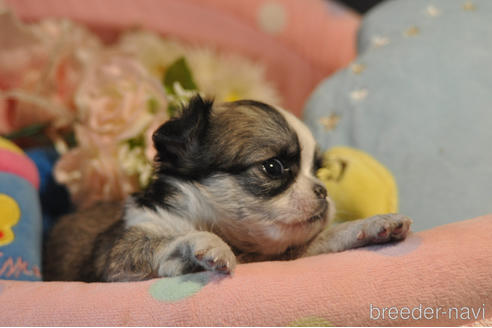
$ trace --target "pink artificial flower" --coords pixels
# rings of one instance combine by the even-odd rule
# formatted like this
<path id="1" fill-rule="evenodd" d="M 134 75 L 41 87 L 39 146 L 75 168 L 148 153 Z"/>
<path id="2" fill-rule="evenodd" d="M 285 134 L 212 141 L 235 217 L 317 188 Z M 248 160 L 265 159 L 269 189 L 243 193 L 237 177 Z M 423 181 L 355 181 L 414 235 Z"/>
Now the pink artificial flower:
<path id="1" fill-rule="evenodd" d="M 157 80 L 150 76 L 144 68 L 135 60 L 117 53 L 109 52 L 93 63 L 84 77 L 75 95 L 75 102 L 79 115 L 74 131 L 78 146 L 62 155 L 55 168 L 55 179 L 67 186 L 74 202 L 80 207 L 88 207 L 99 201 L 123 200 L 127 195 L 140 189 L 150 176 L 152 164 L 145 156 L 152 144 L 149 138 L 157 122 L 161 123 L 167 119 L 166 110 L 166 101 L 163 88 Z"/>
<path id="2" fill-rule="evenodd" d="M 79 114 L 79 122 L 92 131 L 103 136 L 109 136 L 118 142 L 136 137 L 153 122 L 157 113 L 165 113 L 166 101 L 164 89 L 158 80 L 151 76 L 137 60 L 117 53 L 110 52 L 100 58 L 99 62 L 91 67 L 81 84 L 76 94 L 75 99 Z"/>
<path id="3" fill-rule="evenodd" d="M 0 52 L 0 133 L 4 134 L 12 132 L 20 126 L 18 109 L 20 106 L 18 100 L 13 97 L 8 96 L 7 92 L 23 86 L 31 86 L 33 82 L 41 78 L 43 63 L 47 61 L 48 57 L 47 49 L 43 45 L 41 41 L 28 29 L 9 11 L 2 11 L 0 15 Z"/>
<path id="4" fill-rule="evenodd" d="M 23 24 L 9 11 L 3 11 L 0 15 L 0 69 L 0 133 L 6 134 L 31 124 L 50 122 L 55 129 L 69 126 L 73 121 L 74 115 L 73 96 L 85 67 L 99 51 L 101 47 L 100 41 L 81 26 L 66 20 L 58 20 L 48 19 L 32 24 Z"/>
<path id="5" fill-rule="evenodd" d="M 78 125 L 75 128 L 76 136 L 81 141 L 81 145 L 69 151 L 60 158 L 55 167 L 54 173 L 57 181 L 67 186 L 73 202 L 80 208 L 86 208 L 100 201 L 111 201 L 124 199 L 129 194 L 137 190 L 139 185 L 137 176 L 130 176 L 124 172 L 118 160 L 116 144 L 89 131 L 82 126 Z"/>

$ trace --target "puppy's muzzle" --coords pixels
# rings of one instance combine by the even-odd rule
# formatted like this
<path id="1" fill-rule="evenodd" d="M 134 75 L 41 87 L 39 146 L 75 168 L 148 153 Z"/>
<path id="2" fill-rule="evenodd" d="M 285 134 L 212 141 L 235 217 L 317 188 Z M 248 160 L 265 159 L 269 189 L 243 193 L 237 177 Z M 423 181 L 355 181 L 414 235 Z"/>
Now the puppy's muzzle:
<path id="1" fill-rule="evenodd" d="M 319 206 L 321 207 L 317 210 L 316 214 L 309 218 L 307 222 L 312 223 L 317 222 L 315 221 L 325 220 L 329 206 L 328 202 L 326 201 L 325 201 Z"/>

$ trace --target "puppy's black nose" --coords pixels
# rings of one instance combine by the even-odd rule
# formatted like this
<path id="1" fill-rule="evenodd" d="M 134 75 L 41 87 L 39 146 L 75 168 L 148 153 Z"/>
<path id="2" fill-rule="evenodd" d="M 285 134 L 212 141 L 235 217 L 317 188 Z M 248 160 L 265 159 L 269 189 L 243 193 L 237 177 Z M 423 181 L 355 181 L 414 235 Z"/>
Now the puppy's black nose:
<path id="1" fill-rule="evenodd" d="M 324 186 L 320 185 L 321 184 L 316 184 L 315 186 L 314 184 L 313 190 L 316 195 L 319 199 L 325 199 L 327 195 L 327 191 Z"/>

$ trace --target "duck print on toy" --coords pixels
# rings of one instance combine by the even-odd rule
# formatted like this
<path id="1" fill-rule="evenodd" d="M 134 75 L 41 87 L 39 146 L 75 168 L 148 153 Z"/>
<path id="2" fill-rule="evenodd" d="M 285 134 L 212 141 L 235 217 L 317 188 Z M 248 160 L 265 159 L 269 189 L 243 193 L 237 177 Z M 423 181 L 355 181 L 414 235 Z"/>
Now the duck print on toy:
<path id="1" fill-rule="evenodd" d="M 5 139 L 0 138 L 0 279 L 41 281 L 40 267 L 41 261 L 41 212 L 37 190 L 39 186 L 39 176 L 35 165 L 16 145 Z"/>

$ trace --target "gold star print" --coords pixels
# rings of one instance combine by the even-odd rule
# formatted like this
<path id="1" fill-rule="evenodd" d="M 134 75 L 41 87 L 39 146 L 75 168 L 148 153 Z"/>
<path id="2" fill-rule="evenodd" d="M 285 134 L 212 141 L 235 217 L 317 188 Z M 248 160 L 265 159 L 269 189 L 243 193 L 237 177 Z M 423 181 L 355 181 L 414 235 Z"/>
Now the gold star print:
<path id="1" fill-rule="evenodd" d="M 357 101 L 361 101 L 366 98 L 368 94 L 368 90 L 366 89 L 358 89 L 360 90 L 355 90 L 351 92 L 350 91 L 350 96 L 353 100 Z"/>
<path id="2" fill-rule="evenodd" d="M 366 69 L 366 65 L 364 64 L 359 63 L 355 63 L 351 65 L 351 71 L 355 74 L 361 74 Z"/>
<path id="3" fill-rule="evenodd" d="M 372 38 L 372 45 L 376 48 L 382 47 L 390 43 L 390 39 L 386 37 L 377 35 Z"/>
<path id="4" fill-rule="evenodd" d="M 430 5 L 426 8 L 426 12 L 428 16 L 432 17 L 436 17 L 441 15 L 441 11 L 436 7 L 434 5 Z"/>
<path id="5" fill-rule="evenodd" d="M 331 131 L 335 129 L 337 127 L 340 120 L 340 116 L 337 114 L 332 113 L 331 115 L 327 117 L 323 117 L 319 119 L 320 124 L 324 127 L 326 131 Z"/>
<path id="6" fill-rule="evenodd" d="M 476 6 L 475 5 L 472 1 L 466 1 L 463 6 L 463 9 L 466 11 L 474 11 L 476 10 Z"/>
<path id="7" fill-rule="evenodd" d="M 416 26 L 411 26 L 411 27 L 406 30 L 405 29 L 404 35 L 408 37 L 411 37 L 416 36 L 420 34 L 420 29 Z"/>

